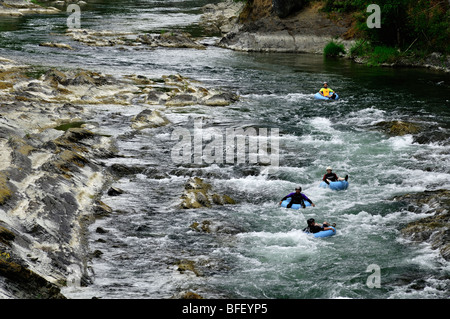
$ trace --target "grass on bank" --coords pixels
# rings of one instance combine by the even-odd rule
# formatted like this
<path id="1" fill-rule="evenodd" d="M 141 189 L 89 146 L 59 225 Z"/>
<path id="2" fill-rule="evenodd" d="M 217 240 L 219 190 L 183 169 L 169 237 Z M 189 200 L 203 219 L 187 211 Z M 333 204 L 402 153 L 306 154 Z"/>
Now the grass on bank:
<path id="1" fill-rule="evenodd" d="M 325 46 L 324 51 L 325 56 L 330 57 L 335 57 L 346 54 L 346 51 L 344 45 L 342 44 L 337 43 L 333 41 L 331 41 Z"/>
<path id="2" fill-rule="evenodd" d="M 340 14 L 344 14 L 352 19 L 352 26 L 351 33 L 360 38 L 350 51 L 350 56 L 362 58 L 370 65 L 391 64 L 404 59 L 413 61 L 424 58 L 435 52 L 440 53 L 445 57 L 450 55 L 450 2 L 441 0 L 380 0 L 376 2 L 381 8 L 381 28 L 368 28 L 367 19 L 371 13 L 365 10 L 371 2 L 367 0 L 309 0 L 312 1 L 325 3 L 321 11 L 335 16 Z"/>
<path id="3" fill-rule="evenodd" d="M 365 40 L 358 40 L 352 47 L 350 50 L 350 54 L 351 58 L 360 57 L 367 60 L 367 64 L 371 66 L 378 66 L 382 64 L 391 64 L 396 62 L 407 54 L 401 52 L 397 49 L 393 47 L 381 45 L 377 45 L 375 46 Z"/>

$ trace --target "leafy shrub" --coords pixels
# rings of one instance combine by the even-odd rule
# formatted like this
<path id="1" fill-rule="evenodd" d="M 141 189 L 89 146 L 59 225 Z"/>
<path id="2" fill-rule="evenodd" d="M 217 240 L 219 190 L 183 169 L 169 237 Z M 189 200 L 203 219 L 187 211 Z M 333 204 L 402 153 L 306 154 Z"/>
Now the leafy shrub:
<path id="1" fill-rule="evenodd" d="M 414 43 L 413 50 L 424 50 L 428 52 L 432 52 L 436 51 L 444 53 L 450 53 L 450 12 L 450 2 L 439 0 L 378 0 L 375 2 L 368 0 L 326 0 L 324 8 L 322 10 L 326 12 L 352 12 L 357 20 L 357 28 L 364 33 L 364 37 L 372 43 L 382 46 L 394 46 L 405 50 L 409 49 Z M 367 6 L 372 3 L 377 3 L 381 9 L 381 28 L 369 29 L 366 24 L 366 19 L 370 13 L 366 13 Z"/>
<path id="2" fill-rule="evenodd" d="M 372 49 L 370 43 L 368 42 L 364 39 L 361 39 L 357 41 L 356 42 L 350 49 L 350 54 L 352 57 L 359 56 L 363 56 L 368 54 Z"/>
<path id="3" fill-rule="evenodd" d="M 339 56 L 340 54 L 344 54 L 346 53 L 344 45 L 342 44 L 334 43 L 336 42 L 332 41 L 325 46 L 324 50 L 324 54 L 327 56 Z"/>
<path id="4" fill-rule="evenodd" d="M 383 46 L 377 46 L 372 50 L 374 51 L 369 54 L 369 59 L 368 64 L 376 66 L 381 64 L 384 63 L 394 63 L 398 58 L 400 54 L 399 53 L 397 49 L 391 47 Z"/>

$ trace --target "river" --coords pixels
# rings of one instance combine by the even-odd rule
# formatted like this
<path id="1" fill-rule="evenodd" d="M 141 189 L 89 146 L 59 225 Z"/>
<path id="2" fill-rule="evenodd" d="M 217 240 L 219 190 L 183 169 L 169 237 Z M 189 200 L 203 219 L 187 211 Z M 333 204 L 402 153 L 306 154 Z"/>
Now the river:
<path id="1" fill-rule="evenodd" d="M 243 53 L 212 46 L 205 50 L 160 48 L 137 50 L 133 48 L 91 47 L 75 42 L 64 35 L 67 14 L 5 18 L 0 24 L 0 56 L 38 65 L 96 70 L 116 76 L 135 74 L 155 78 L 163 75 L 178 74 L 203 82 L 205 86 L 232 90 L 240 95 L 240 101 L 226 107 L 190 106 L 164 109 L 164 113 L 173 125 L 137 132 L 132 130 L 127 119 L 141 112 L 143 105 L 126 106 L 104 105 L 88 106 L 92 122 L 100 123 L 98 132 L 116 137 L 120 157 L 106 160 L 105 165 L 121 164 L 147 168 L 139 173 L 123 177 L 113 185 L 126 193 L 113 197 L 105 195 L 101 199 L 115 211 L 110 217 L 99 219 L 91 226 L 90 248 L 103 253 L 90 264 L 93 281 L 88 287 L 66 288 L 62 293 L 71 298 L 169 298 L 186 291 L 193 291 L 207 298 L 448 298 L 450 283 L 450 264 L 426 244 L 412 244 L 400 236 L 400 230 L 407 223 L 426 216 L 409 210 L 392 200 L 395 195 L 450 188 L 450 75 L 423 69 L 369 68 L 344 59 L 325 59 L 321 55 L 298 54 Z M 194 119 L 202 122 L 204 130 L 246 127 L 279 131 L 279 165 L 271 171 L 265 165 L 217 163 L 200 165 L 174 163 L 171 153 L 177 141 L 171 139 L 174 128 L 187 128 L 193 132 Z M 124 0 L 120 1 L 92 1 L 81 13 L 81 28 L 137 32 L 156 32 L 195 28 L 201 13 L 201 7 L 210 1 L 190 1 Z M 178 208 L 185 183 L 190 176 L 198 176 L 212 185 L 217 192 L 231 196 L 238 204 L 186 210 Z M 411 135 L 391 137 L 373 127 L 377 122 L 394 120 L 412 121 L 444 134 L 447 138 L 418 144 Z M 298 186 L 316 204 L 316 208 L 294 211 L 278 207 L 278 201 Z M 337 224 L 337 236 L 323 239 L 313 238 L 301 232 L 311 216 L 319 222 L 326 220 Z M 327 167 L 331 165 L 339 176 L 349 175 L 350 188 L 345 191 L 335 192 L 317 187 Z M 324 80 L 342 97 L 339 101 L 328 103 L 315 101 L 314 96 Z M 38 46 L 43 41 L 58 41 L 70 44 L 76 49 L 68 54 L 60 49 Z M 209 233 L 196 231 L 189 226 L 208 220 L 217 231 Z M 380 268 L 380 287 L 370 286 L 371 264 Z M 179 260 L 192 261 L 198 273 L 177 271 Z M 108 233 L 95 232 L 100 227 Z"/>

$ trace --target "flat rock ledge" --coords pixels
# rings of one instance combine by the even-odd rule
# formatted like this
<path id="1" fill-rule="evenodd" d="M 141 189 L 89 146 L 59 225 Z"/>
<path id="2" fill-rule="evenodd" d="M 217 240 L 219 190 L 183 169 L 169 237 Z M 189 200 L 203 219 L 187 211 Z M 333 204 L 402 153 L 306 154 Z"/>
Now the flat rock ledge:
<path id="1" fill-rule="evenodd" d="M 60 12 L 60 10 L 54 7 L 49 6 L 45 7 L 38 5 L 29 1 L 21 0 L 4 0 L 0 2 L 0 16 L 5 16 L 18 17 L 31 14 L 55 14 Z"/>

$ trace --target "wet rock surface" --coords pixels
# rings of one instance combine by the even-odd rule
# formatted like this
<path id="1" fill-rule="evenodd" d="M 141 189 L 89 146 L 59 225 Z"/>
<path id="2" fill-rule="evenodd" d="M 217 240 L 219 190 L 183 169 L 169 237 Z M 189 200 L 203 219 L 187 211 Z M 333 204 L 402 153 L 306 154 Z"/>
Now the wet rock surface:
<path id="1" fill-rule="evenodd" d="M 65 33 L 66 36 L 81 44 L 96 47 L 110 47 L 117 46 L 140 49 L 155 49 L 160 47 L 165 48 L 186 48 L 202 50 L 207 48 L 202 44 L 198 40 L 193 38 L 189 33 L 183 32 L 163 32 L 158 34 L 154 33 L 137 34 L 137 33 L 103 30 L 77 29 L 68 29 Z M 69 49 L 69 46 L 65 44 L 60 44 L 46 43 L 41 45 L 63 48 L 61 49 Z"/>
<path id="2" fill-rule="evenodd" d="M 151 47 L 158 47 L 181 48 L 206 49 L 204 45 L 198 43 L 191 38 L 189 34 L 185 33 L 180 33 L 166 32 L 162 34 L 147 34 L 138 36 L 138 40 L 142 43 L 147 45 Z"/>
<path id="3" fill-rule="evenodd" d="M 16 16 L 14 17 L 21 16 L 31 14 L 53 14 L 58 13 L 61 11 L 55 7 L 49 6 L 44 7 L 30 1 L 22 0 L 4 0 L 0 2 L 0 16 Z"/>
<path id="4" fill-rule="evenodd" d="M 19 71 L 24 67 L 5 62 L 5 66 L 13 69 L 0 72 L 0 97 L 4 96 L 3 105 L 8 106 L 5 101 L 10 100 L 24 102 L 24 107 L 33 102 L 65 104 L 54 106 L 56 113 L 64 112 L 66 108 L 74 108 L 74 113 L 80 105 L 105 104 L 131 105 L 135 104 L 173 106 L 203 105 L 212 106 L 227 106 L 236 101 L 240 98 L 232 92 L 224 90 L 208 89 L 198 82 L 180 75 L 174 75 L 164 76 L 160 79 L 148 79 L 142 76 L 129 75 L 121 79 L 116 79 L 108 75 L 85 70 L 71 70 L 63 72 L 55 69 L 41 70 L 42 74 L 36 79 L 27 77 L 25 73 L 30 71 L 25 70 Z M 160 111 L 156 111 L 151 114 L 143 114 L 138 118 L 145 121 L 144 117 L 155 125 L 160 125 L 167 122 Z M 137 119 L 135 125 L 140 126 Z"/>
<path id="5" fill-rule="evenodd" d="M 131 119 L 132 125 L 130 126 L 134 129 L 154 128 L 167 125 L 171 122 L 167 119 L 167 118 L 158 111 L 156 110 L 145 110 L 136 115 Z"/>
<path id="6" fill-rule="evenodd" d="M 385 132 L 390 136 L 402 136 L 408 134 L 415 134 L 420 132 L 421 128 L 419 124 L 414 123 L 410 122 L 398 121 L 384 121 L 377 123 L 375 126 L 381 130 Z"/>
<path id="7" fill-rule="evenodd" d="M 85 107 L 101 104 L 130 105 L 140 105 L 143 110 L 134 117 L 123 117 L 135 131 L 163 126 L 171 124 L 164 115 L 164 108 L 200 104 L 215 106 L 233 103 L 237 98 L 233 93 L 222 90 L 208 89 L 198 82 L 175 74 L 156 79 L 133 75 L 118 78 L 86 70 L 35 69 L 31 66 L 19 64 L 11 60 L 0 58 L 0 266 L 0 298 L 65 298 L 59 290 L 67 284 L 73 266 L 80 270 L 80 281 L 83 286 L 91 283 L 91 275 L 88 265 L 92 258 L 102 258 L 102 251 L 89 252 L 88 243 L 88 226 L 97 218 L 104 218 L 114 213 L 110 207 L 98 199 L 104 193 L 113 196 L 122 196 L 123 190 L 109 186 L 116 177 L 133 175 L 137 173 L 152 174 L 146 167 L 135 167 L 118 164 L 108 168 L 103 165 L 101 159 L 115 157 L 114 138 L 95 133 L 96 125 L 89 124 L 89 112 Z M 189 188 L 198 193 L 191 205 L 222 205 L 233 201 L 226 196 L 210 193 L 210 187 L 196 179 Z M 147 97 L 159 96 L 158 102 Z"/>
<path id="8" fill-rule="evenodd" d="M 209 183 L 204 182 L 204 180 L 197 177 L 195 177 L 188 180 L 185 185 L 185 190 L 182 196 L 182 201 L 180 207 L 184 209 L 200 208 L 211 207 L 213 204 L 218 205 L 230 204 L 234 204 L 235 202 L 230 196 L 217 194 Z"/>
<path id="9" fill-rule="evenodd" d="M 422 193 L 410 194 L 395 197 L 396 201 L 407 203 L 407 209 L 414 212 L 430 214 L 430 216 L 408 223 L 401 231 L 402 236 L 414 242 L 425 242 L 430 244 L 432 249 L 437 249 L 445 260 L 450 260 L 450 190 L 439 190 L 435 191 L 426 191 Z"/>
<path id="10" fill-rule="evenodd" d="M 422 144 L 437 143 L 441 144 L 446 145 L 450 142 L 448 138 L 448 134 L 445 129 L 437 125 L 429 124 L 431 123 L 423 124 L 418 122 L 408 121 L 392 120 L 394 121 L 382 121 L 377 123 L 372 127 L 375 129 L 383 132 L 390 137 L 412 135 L 414 143 Z"/>
<path id="11" fill-rule="evenodd" d="M 11 154 L 9 163 L 2 162 L 3 169 L 0 173 L 1 194 L 0 219 L 2 223 L 0 230 L 0 251 L 8 254 L 8 258 L 3 258 L 0 262 L 0 279 L 4 282 L 0 295 L 9 298 L 62 298 L 60 290 L 69 275 L 68 266 L 79 265 L 80 269 L 84 269 L 83 276 L 87 276 L 85 265 L 87 261 L 85 236 L 86 228 L 92 218 L 92 201 L 105 182 L 102 172 L 103 168 L 97 164 L 91 151 L 92 147 L 100 150 L 109 148 L 105 138 L 83 129 L 73 129 L 55 134 L 51 128 L 40 132 L 41 126 L 33 127 L 38 121 L 43 126 L 50 125 L 49 119 L 37 118 L 30 127 L 27 121 L 11 120 L 21 112 L 16 110 L 11 113 L 2 113 L 3 118 L 10 119 L 9 123 L 12 128 L 16 125 L 35 133 L 20 134 L 21 129 L 13 130 L 4 146 Z M 40 113 L 37 105 L 31 104 L 26 108 L 27 115 L 32 116 L 34 112 Z M 53 132 L 47 135 L 46 130 Z"/>

